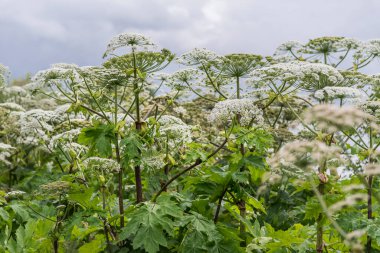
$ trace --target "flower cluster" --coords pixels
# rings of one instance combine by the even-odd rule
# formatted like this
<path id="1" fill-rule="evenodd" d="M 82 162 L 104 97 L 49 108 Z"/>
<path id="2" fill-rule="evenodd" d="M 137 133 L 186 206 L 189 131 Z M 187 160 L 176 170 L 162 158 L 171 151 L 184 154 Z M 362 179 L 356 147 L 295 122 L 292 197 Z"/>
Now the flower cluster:
<path id="1" fill-rule="evenodd" d="M 290 52 L 294 53 L 298 51 L 302 46 L 302 44 L 300 42 L 296 41 L 287 41 L 287 42 L 280 44 L 275 51 L 274 56 L 280 55 L 284 53 Z"/>
<path id="2" fill-rule="evenodd" d="M 103 57 L 106 57 L 117 49 L 123 47 L 130 47 L 133 49 L 131 50 L 136 50 L 140 48 L 146 50 L 152 47 L 155 47 L 155 43 L 149 38 L 145 36 L 139 34 L 133 33 L 122 33 L 112 38 L 108 45 Z"/>
<path id="3" fill-rule="evenodd" d="M 370 176 L 379 175 L 380 173 L 380 165 L 378 164 L 367 164 L 364 169 L 364 173 L 366 176 Z"/>
<path id="4" fill-rule="evenodd" d="M 14 147 L 8 144 L 7 144 L 0 142 L 0 163 L 6 164 L 7 165 L 11 165 L 11 164 L 8 160 L 12 153 L 15 149 Z"/>
<path id="5" fill-rule="evenodd" d="M 58 145 L 61 145 L 69 143 L 76 142 L 77 138 L 81 131 L 81 129 L 71 129 L 73 130 L 66 131 L 62 133 L 55 135 L 52 137 L 51 137 L 49 145 L 48 144 L 49 149 L 53 150 L 53 149 L 57 148 Z"/>
<path id="6" fill-rule="evenodd" d="M 103 67 L 89 66 L 83 66 L 85 67 L 81 67 L 77 70 L 79 75 L 83 78 L 101 82 L 103 84 L 112 84 L 114 83 L 119 84 L 123 81 L 120 80 L 127 80 L 128 76 L 125 72 L 120 70 L 120 69 L 112 67 L 107 68 Z"/>
<path id="7" fill-rule="evenodd" d="M 367 195 L 363 193 L 356 193 L 354 194 L 348 195 L 346 198 L 342 200 L 337 202 L 329 207 L 329 211 L 333 213 L 339 211 L 344 208 L 355 205 L 356 204 L 359 202 L 364 201 L 367 199 Z"/>
<path id="8" fill-rule="evenodd" d="M 359 108 L 371 115 L 376 117 L 376 118 L 380 119 L 380 101 L 366 101 L 366 102 L 359 104 Z"/>
<path id="9" fill-rule="evenodd" d="M 224 56 L 223 60 L 223 64 L 216 66 L 221 72 L 223 77 L 232 78 L 236 78 L 245 77 L 256 68 L 260 68 L 266 64 L 263 60 L 263 57 L 260 55 L 249 54 L 245 54 L 239 53 L 241 54 L 229 54 Z"/>
<path id="10" fill-rule="evenodd" d="M 324 104 L 320 104 L 322 105 L 317 105 L 311 108 L 305 113 L 304 117 L 306 123 L 315 123 L 320 128 L 325 130 L 329 132 L 333 132 L 357 126 L 365 122 L 370 122 L 374 119 L 371 115 L 358 109 L 354 107 L 339 107 L 334 105 Z"/>
<path id="11" fill-rule="evenodd" d="M 166 84 L 170 87 L 179 90 L 183 89 L 188 87 L 188 85 L 194 85 L 194 82 L 196 83 L 195 85 L 198 85 L 200 78 L 200 73 L 201 72 L 196 69 L 188 68 L 190 69 L 183 69 L 175 72 L 168 77 L 167 80 Z"/>
<path id="12" fill-rule="evenodd" d="M 370 40 L 362 44 L 358 51 L 356 52 L 354 56 L 359 59 L 367 59 L 371 57 L 379 57 L 380 55 L 380 39 L 376 39 L 374 40 Z"/>
<path id="13" fill-rule="evenodd" d="M 72 186 L 70 182 L 64 181 L 54 181 L 40 186 L 40 188 L 44 193 L 49 192 L 47 193 L 55 194 L 59 195 L 67 193 L 71 188 Z"/>
<path id="14" fill-rule="evenodd" d="M 168 115 L 163 115 L 162 117 L 158 119 L 159 126 L 159 132 L 162 137 L 166 140 L 167 137 L 169 141 L 168 145 L 175 148 L 176 144 L 183 143 L 190 143 L 192 140 L 192 136 L 191 127 L 186 124 L 180 119 L 176 117 Z"/>
<path id="15" fill-rule="evenodd" d="M 23 88 L 18 86 L 8 86 L 10 87 L 5 87 L 2 91 L 2 93 L 6 96 L 25 96 L 27 95 L 27 91 Z"/>
<path id="16" fill-rule="evenodd" d="M 355 88 L 347 87 L 334 87 L 330 86 L 332 87 L 324 87 L 323 89 L 319 90 L 318 90 L 314 93 L 314 97 L 320 100 L 326 100 L 343 99 L 347 98 L 356 99 L 360 99 L 364 97 L 364 95 L 361 90 Z"/>
<path id="17" fill-rule="evenodd" d="M 347 38 L 341 37 L 321 37 L 319 38 L 313 39 L 304 45 L 300 51 L 304 53 L 311 54 L 324 54 L 335 53 L 345 49 L 353 48 L 357 48 L 360 44 L 360 42 L 354 39 Z"/>
<path id="18" fill-rule="evenodd" d="M 8 78 L 10 74 L 9 68 L 1 64 L 0 65 L 0 87 L 5 85 L 7 82 Z"/>
<path id="19" fill-rule="evenodd" d="M 204 48 L 196 48 L 184 54 L 183 54 L 175 60 L 179 63 L 185 65 L 191 66 L 196 65 L 201 65 L 199 64 L 205 65 L 211 62 L 221 62 L 221 57 L 215 53 L 211 51 Z"/>
<path id="20" fill-rule="evenodd" d="M 15 199 L 23 197 L 24 194 L 25 196 L 26 192 L 17 190 L 15 190 L 13 191 L 7 192 L 5 196 L 6 199 L 8 200 Z"/>
<path id="21" fill-rule="evenodd" d="M 340 158 L 341 151 L 338 147 L 334 146 L 328 146 L 324 143 L 319 141 L 306 141 L 296 140 L 285 145 L 273 156 L 267 162 L 276 173 L 283 173 L 292 176 L 303 178 L 307 175 L 307 173 L 318 167 L 323 165 L 327 161 L 333 159 Z"/>
<path id="22" fill-rule="evenodd" d="M 10 115 L 17 119 L 17 125 L 19 129 L 19 135 L 18 142 L 22 144 L 35 145 L 39 145 L 39 140 L 43 140 L 47 141 L 49 139 L 46 133 L 54 130 L 53 124 L 58 122 L 62 119 L 53 111 L 47 111 L 40 109 L 34 109 L 24 112 L 12 112 Z"/>
<path id="23" fill-rule="evenodd" d="M 145 170 L 152 169 L 159 170 L 157 169 L 162 169 L 165 165 L 165 154 L 163 153 L 156 153 L 152 154 L 144 154 L 141 161 L 142 168 Z"/>
<path id="24" fill-rule="evenodd" d="M 86 169 L 90 169 L 94 171 L 97 171 L 105 173 L 114 173 L 119 172 L 120 168 L 120 165 L 115 161 L 114 160 L 97 157 L 90 157 L 83 161 L 83 165 Z"/>
<path id="25" fill-rule="evenodd" d="M 328 65 L 319 63 L 312 63 L 297 61 L 292 61 L 294 62 L 280 63 L 254 70 L 250 74 L 251 78 L 248 83 L 254 84 L 260 82 L 264 84 L 268 81 L 276 81 L 287 82 L 295 84 L 296 82 L 303 88 L 309 90 L 315 90 L 320 89 L 327 86 L 335 86 L 343 81 L 343 77 L 337 69 Z"/>
<path id="26" fill-rule="evenodd" d="M 251 99 L 243 98 L 245 99 L 230 99 L 226 100 L 216 103 L 214 107 L 209 116 L 209 120 L 214 123 L 220 125 L 224 124 L 235 119 L 239 118 L 240 124 L 243 126 L 248 126 L 252 123 L 259 126 L 264 124 L 264 121 L 261 110 L 255 105 L 255 101 Z"/>
<path id="27" fill-rule="evenodd" d="M 173 111 L 179 114 L 179 115 L 183 115 L 182 116 L 187 114 L 187 110 L 182 106 L 179 106 L 174 108 L 173 107 Z"/>
<path id="28" fill-rule="evenodd" d="M 55 84 L 59 83 L 66 80 L 78 80 L 79 76 L 77 72 L 78 68 L 78 66 L 73 64 L 52 64 L 51 68 L 37 72 L 32 78 L 33 85 L 29 85 L 31 89 L 32 87 L 36 89 L 43 87 L 48 84 L 48 85 L 52 83 L 50 82 L 55 82 Z"/>
<path id="29" fill-rule="evenodd" d="M 0 108 L 11 111 L 20 111 L 22 112 L 26 110 L 20 105 L 15 103 L 9 102 L 5 102 L 7 103 L 0 103 Z"/>

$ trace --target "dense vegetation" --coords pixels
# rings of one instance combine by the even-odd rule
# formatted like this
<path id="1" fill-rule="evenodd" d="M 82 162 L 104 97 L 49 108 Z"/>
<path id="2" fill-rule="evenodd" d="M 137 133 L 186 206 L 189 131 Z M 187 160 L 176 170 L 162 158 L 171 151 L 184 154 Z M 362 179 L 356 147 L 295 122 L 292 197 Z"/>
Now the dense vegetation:
<path id="1" fill-rule="evenodd" d="M 18 81 L 10 85 L 8 68 L 0 66 L 0 252 L 226 252 L 273 252 L 380 252 L 379 184 L 380 164 L 379 158 L 380 132 L 380 75 L 362 73 L 364 68 L 380 57 L 380 39 L 365 42 L 339 37 L 326 37 L 313 39 L 306 43 L 288 42 L 279 46 L 272 57 L 241 53 L 222 56 L 205 49 L 195 49 L 178 57 L 166 49 L 160 49 L 147 37 L 135 34 L 121 34 L 111 40 L 104 55 L 104 65 L 79 67 L 73 64 L 55 64 L 49 69 L 38 72 L 29 82 Z M 170 63 L 179 70 L 171 74 L 161 73 Z"/>

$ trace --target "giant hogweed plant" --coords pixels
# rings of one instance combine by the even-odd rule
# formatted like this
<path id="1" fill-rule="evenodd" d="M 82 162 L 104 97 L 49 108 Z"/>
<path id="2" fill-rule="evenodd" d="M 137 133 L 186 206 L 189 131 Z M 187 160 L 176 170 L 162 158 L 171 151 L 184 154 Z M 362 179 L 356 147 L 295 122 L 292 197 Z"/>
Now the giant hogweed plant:
<path id="1" fill-rule="evenodd" d="M 0 65 L 0 118 L 4 123 L 0 128 L 0 200 L 1 250 L 7 252 L 37 251 L 42 252 L 311 252 L 377 252 L 380 248 L 378 221 L 379 127 L 378 75 L 370 75 L 358 72 L 378 57 L 379 45 L 376 40 L 364 42 L 338 37 L 324 37 L 311 40 L 307 43 L 289 42 L 280 45 L 272 57 L 240 53 L 220 55 L 206 49 L 195 49 L 178 57 L 166 49 L 160 49 L 146 36 L 126 33 L 113 38 L 107 47 L 102 66 L 79 66 L 72 64 L 55 64 L 49 69 L 38 72 L 31 83 L 22 87 L 9 85 L 9 70 Z M 174 61 L 184 67 L 171 74 L 160 72 Z"/>

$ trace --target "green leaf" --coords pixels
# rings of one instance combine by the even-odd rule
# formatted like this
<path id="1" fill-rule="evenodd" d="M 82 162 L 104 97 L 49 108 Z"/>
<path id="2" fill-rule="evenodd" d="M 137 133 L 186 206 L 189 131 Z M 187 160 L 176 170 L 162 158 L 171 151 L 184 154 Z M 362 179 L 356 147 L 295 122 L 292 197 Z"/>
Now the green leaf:
<path id="1" fill-rule="evenodd" d="M 89 252 L 94 253 L 103 252 L 106 246 L 105 239 L 103 234 L 97 234 L 93 240 L 88 243 L 85 244 L 78 249 L 78 252 L 81 253 L 87 253 Z"/>
<path id="2" fill-rule="evenodd" d="M 109 125 L 98 122 L 95 122 L 94 126 L 92 127 L 83 128 L 78 138 L 78 142 L 82 144 L 90 145 L 90 152 L 97 151 L 101 157 L 109 157 L 112 153 L 112 143 L 115 139 L 115 130 L 113 125 Z"/>
<path id="3" fill-rule="evenodd" d="M 142 149 L 143 145 L 141 142 L 140 137 L 136 132 L 130 132 L 126 137 L 122 139 L 121 144 L 124 148 L 125 151 L 124 156 L 123 162 L 127 165 L 128 164 L 130 160 L 134 160 L 135 162 L 139 162 L 140 154 L 140 150 Z"/>
<path id="4" fill-rule="evenodd" d="M 99 198 L 93 196 L 94 192 L 94 189 L 90 188 L 85 188 L 83 187 L 77 191 L 73 191 L 68 194 L 68 200 L 75 202 L 86 208 L 95 209 L 100 209 L 100 207 L 98 205 L 100 201 Z"/>
<path id="5" fill-rule="evenodd" d="M 253 197 L 250 197 L 248 200 L 248 205 L 252 205 L 255 209 L 259 210 L 264 213 L 266 214 L 266 212 L 265 208 L 260 201 Z"/>
<path id="6" fill-rule="evenodd" d="M 10 217 L 7 211 L 2 207 L 0 207 L 0 216 L 4 221 L 8 222 L 10 218 Z"/>
<path id="7" fill-rule="evenodd" d="M 160 251 L 160 246 L 167 247 L 168 245 L 168 241 L 165 235 L 174 236 L 173 232 L 176 224 L 174 218 L 181 218 L 182 214 L 182 210 L 178 207 L 174 201 L 172 201 L 167 197 L 160 197 L 157 201 L 157 203 L 146 202 L 141 206 L 133 211 L 126 226 L 119 235 L 119 239 L 123 240 L 131 236 L 133 237 L 133 248 L 136 249 L 140 248 L 143 249 L 149 253 L 154 253 Z"/>
<path id="8" fill-rule="evenodd" d="M 28 212 L 24 209 L 27 209 L 23 206 L 16 204 L 12 204 L 14 205 L 11 205 L 12 210 L 18 215 L 22 218 L 23 221 L 27 221 L 29 218 L 30 217 Z"/>
<path id="9" fill-rule="evenodd" d="M 308 200 L 305 206 L 305 215 L 304 219 L 307 220 L 316 220 L 321 212 L 322 212 L 322 209 L 318 201 L 315 197 L 313 197 Z"/>

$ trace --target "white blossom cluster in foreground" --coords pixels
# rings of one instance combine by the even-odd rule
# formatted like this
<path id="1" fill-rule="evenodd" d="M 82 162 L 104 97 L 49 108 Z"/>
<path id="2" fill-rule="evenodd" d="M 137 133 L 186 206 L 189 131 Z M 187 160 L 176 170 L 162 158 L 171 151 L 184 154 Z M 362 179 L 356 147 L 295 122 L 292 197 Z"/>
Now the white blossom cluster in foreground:
<path id="1" fill-rule="evenodd" d="M 340 129 L 345 129 L 360 125 L 364 123 L 368 123 L 376 128 L 380 128 L 375 125 L 373 121 L 375 120 L 373 116 L 363 111 L 352 106 L 339 107 L 339 106 L 327 104 L 320 104 L 322 105 L 317 105 L 309 109 L 305 114 L 305 121 L 308 123 L 315 123 L 319 128 L 327 130 L 329 132 L 334 132 Z"/>

